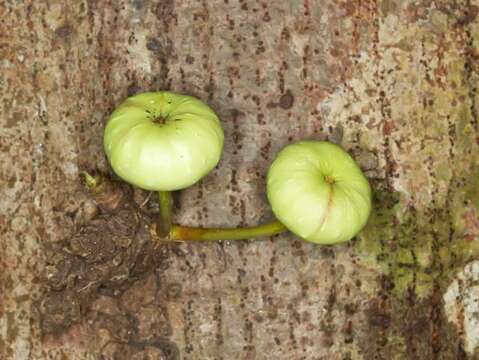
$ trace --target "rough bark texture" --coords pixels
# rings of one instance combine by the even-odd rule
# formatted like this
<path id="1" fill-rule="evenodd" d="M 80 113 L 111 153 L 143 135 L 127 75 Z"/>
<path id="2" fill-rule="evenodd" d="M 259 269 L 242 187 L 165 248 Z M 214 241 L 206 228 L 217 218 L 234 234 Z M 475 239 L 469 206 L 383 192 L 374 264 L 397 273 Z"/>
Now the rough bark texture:
<path id="1" fill-rule="evenodd" d="M 237 0 L 23 1 L 4 0 L 0 4 L 0 347 L 0 359 L 472 359 L 479 355 L 479 284 L 479 154 L 479 48 L 479 4 L 477 0 L 351 0 L 292 0 L 270 1 Z M 367 228 L 350 244 L 332 247 L 313 246 L 289 234 L 252 242 L 160 246 L 148 247 L 146 233 L 133 233 L 141 217 L 124 226 L 149 194 L 135 190 L 123 215 L 102 214 L 91 223 L 96 204 L 81 189 L 80 170 L 109 171 L 102 150 L 102 131 L 108 114 L 127 96 L 141 91 L 164 89 L 192 94 L 208 102 L 220 115 L 227 140 L 222 162 L 205 180 L 176 196 L 175 220 L 186 225 L 227 226 L 254 224 L 272 218 L 265 196 L 265 172 L 277 152 L 286 144 L 302 138 L 328 139 L 339 143 L 356 158 L 370 179 L 375 192 L 374 211 Z M 63 265 L 75 270 L 75 287 L 88 276 L 99 280 L 101 269 L 88 264 L 114 264 L 118 252 L 133 265 L 95 288 L 76 306 L 77 296 L 58 295 L 54 276 Z M 52 329 L 42 318 L 54 302 L 70 305 L 50 318 L 65 326 Z M 104 241 L 99 250 L 83 244 L 88 237 Z M 136 261 L 152 258 L 143 268 Z"/>

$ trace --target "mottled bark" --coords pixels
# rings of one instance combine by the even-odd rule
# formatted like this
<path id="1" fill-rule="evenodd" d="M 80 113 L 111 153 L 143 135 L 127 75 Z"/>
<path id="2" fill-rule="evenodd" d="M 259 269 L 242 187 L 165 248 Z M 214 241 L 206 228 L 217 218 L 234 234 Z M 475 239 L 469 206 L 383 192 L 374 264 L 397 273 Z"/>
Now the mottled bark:
<path id="1" fill-rule="evenodd" d="M 0 359 L 144 359 L 473 359 L 479 339 L 476 326 L 479 300 L 477 260 L 479 253 L 479 133 L 478 124 L 479 4 L 477 0 L 365 1 L 308 0 L 256 1 L 251 0 L 7 1 L 0 2 L 0 347 Z M 141 91 L 167 89 L 199 96 L 217 111 L 225 130 L 225 151 L 220 165 L 199 184 L 177 194 L 174 220 L 186 225 L 206 227 L 252 225 L 272 219 L 265 195 L 265 174 L 270 163 L 282 146 L 302 138 L 327 139 L 339 143 L 355 157 L 370 179 L 375 192 L 374 209 L 369 225 L 355 240 L 342 246 L 325 247 L 306 244 L 288 233 L 260 241 L 165 245 L 148 244 L 148 235 L 141 226 L 155 213 L 155 201 L 138 189 L 128 196 L 126 213 L 113 215 L 100 209 L 82 188 L 80 171 L 109 171 L 102 149 L 102 132 L 108 114 L 127 96 Z M 107 282 L 90 292 L 79 307 L 54 308 L 63 327 L 49 334 L 40 314 L 48 304 L 73 304 L 77 297 L 56 293 L 51 267 L 109 264 L 127 239 L 146 246 L 127 253 L 130 260 L 152 259 L 145 265 L 123 271 L 118 283 Z M 104 239 L 100 251 L 84 247 L 84 239 Z M 143 211 L 137 222 L 129 217 Z M 99 274 L 76 271 L 86 277 Z"/>

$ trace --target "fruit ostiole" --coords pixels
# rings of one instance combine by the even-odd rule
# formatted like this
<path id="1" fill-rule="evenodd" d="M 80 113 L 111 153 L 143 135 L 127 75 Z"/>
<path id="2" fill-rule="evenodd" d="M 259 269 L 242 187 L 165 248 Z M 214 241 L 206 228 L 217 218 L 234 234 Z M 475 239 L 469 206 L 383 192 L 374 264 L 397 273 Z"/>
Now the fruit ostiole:
<path id="1" fill-rule="evenodd" d="M 143 93 L 126 99 L 113 113 L 107 123 L 104 134 L 104 150 L 114 172 L 126 182 L 146 190 L 157 192 L 160 209 L 155 231 L 157 236 L 163 241 L 202 241 L 247 239 L 260 236 L 269 236 L 289 230 L 303 239 L 318 244 L 335 244 L 350 240 L 363 228 L 371 210 L 371 190 L 368 182 L 353 159 L 339 146 L 323 141 L 303 141 L 287 146 L 279 153 L 268 171 L 267 182 L 267 195 L 273 211 L 278 220 L 259 226 L 238 229 L 198 228 L 173 225 L 171 220 L 172 202 L 171 191 L 181 190 L 194 184 L 211 171 L 219 163 L 224 141 L 223 131 L 218 117 L 210 107 L 194 97 L 164 91 Z M 86 178 L 87 183 L 95 180 Z"/>

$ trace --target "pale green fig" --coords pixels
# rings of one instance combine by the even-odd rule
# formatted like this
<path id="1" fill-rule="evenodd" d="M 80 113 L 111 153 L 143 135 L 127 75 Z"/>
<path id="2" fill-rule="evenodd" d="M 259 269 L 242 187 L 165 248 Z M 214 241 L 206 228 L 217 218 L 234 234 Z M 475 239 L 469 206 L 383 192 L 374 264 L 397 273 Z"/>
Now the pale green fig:
<path id="1" fill-rule="evenodd" d="M 104 149 L 114 172 L 124 180 L 145 190 L 158 191 L 171 191 L 185 188 L 195 183 L 212 170 L 218 163 L 222 152 L 224 136 L 220 122 L 214 111 L 207 105 L 196 98 L 164 91 L 166 92 L 147 92 L 126 99 L 112 114 L 107 123 L 104 134 Z"/>
<path id="2" fill-rule="evenodd" d="M 371 210 L 371 192 L 370 185 L 358 166 L 348 153 L 335 144 L 323 141 L 302 141 L 288 146 L 280 151 L 269 170 L 267 178 L 267 195 L 273 211 L 277 218 L 292 232 L 307 241 L 319 244 L 334 244 L 347 241 L 354 237 L 365 225 Z"/>

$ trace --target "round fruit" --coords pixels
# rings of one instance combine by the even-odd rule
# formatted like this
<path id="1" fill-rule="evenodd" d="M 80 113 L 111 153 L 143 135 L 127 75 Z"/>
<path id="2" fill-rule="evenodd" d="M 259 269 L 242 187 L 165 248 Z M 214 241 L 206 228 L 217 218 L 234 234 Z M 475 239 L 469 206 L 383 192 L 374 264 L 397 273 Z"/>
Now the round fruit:
<path id="1" fill-rule="evenodd" d="M 363 228 L 366 223 L 371 210 L 371 190 L 368 182 L 358 166 L 348 153 L 338 146 L 329 142 L 319 141 L 302 141 L 285 147 L 277 156 L 270 168 L 267 179 L 267 195 L 273 211 L 277 218 L 291 231 L 305 240 L 320 244 L 334 244 L 350 240 Z"/>
<path id="2" fill-rule="evenodd" d="M 219 119 L 213 110 L 201 101 L 193 97 L 167 92 L 147 92 L 128 98 L 115 110 L 109 119 L 104 132 L 104 148 L 108 159 L 115 173 L 124 180 L 143 189 L 155 191 L 171 191 L 186 188 L 201 179 L 217 165 L 223 148 L 224 136 Z"/>

